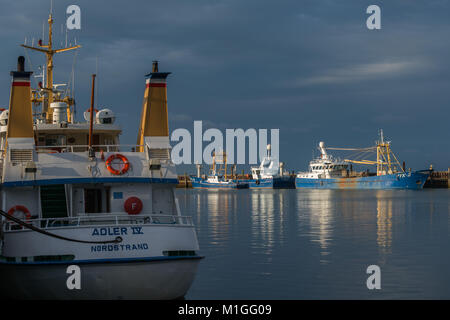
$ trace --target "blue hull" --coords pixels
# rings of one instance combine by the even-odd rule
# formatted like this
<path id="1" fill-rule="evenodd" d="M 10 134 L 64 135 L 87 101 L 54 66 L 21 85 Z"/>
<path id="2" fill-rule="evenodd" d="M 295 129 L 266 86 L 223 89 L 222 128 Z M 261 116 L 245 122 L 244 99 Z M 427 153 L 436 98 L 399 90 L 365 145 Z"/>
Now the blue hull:
<path id="1" fill-rule="evenodd" d="M 273 179 L 252 179 L 248 180 L 249 184 L 249 188 L 261 188 L 272 189 L 273 187 Z"/>
<path id="2" fill-rule="evenodd" d="M 249 183 L 236 180 L 232 180 L 232 182 L 228 184 L 218 183 L 212 183 L 197 177 L 191 177 L 192 187 L 195 188 L 203 188 L 224 189 L 244 189 L 249 188 Z"/>
<path id="3" fill-rule="evenodd" d="M 281 189 L 295 189 L 295 177 L 289 177 L 291 176 L 286 177 L 284 176 L 282 177 L 276 177 L 272 179 L 254 179 L 248 180 L 250 189 L 251 188 L 260 188 Z"/>
<path id="4" fill-rule="evenodd" d="M 429 171 L 416 171 L 418 172 L 406 173 L 400 173 L 388 175 L 363 177 L 347 178 L 316 179 L 302 178 L 296 178 L 295 182 L 296 188 L 306 188 L 329 189 L 422 189 L 429 175 Z"/>

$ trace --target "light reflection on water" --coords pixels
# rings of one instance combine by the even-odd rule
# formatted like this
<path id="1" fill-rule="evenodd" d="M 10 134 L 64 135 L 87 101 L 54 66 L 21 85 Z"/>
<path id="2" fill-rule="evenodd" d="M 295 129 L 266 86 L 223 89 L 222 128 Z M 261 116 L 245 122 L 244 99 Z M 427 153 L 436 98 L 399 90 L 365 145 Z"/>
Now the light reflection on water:
<path id="1" fill-rule="evenodd" d="M 196 224 L 201 251 L 206 258 L 201 262 L 196 279 L 186 299 L 303 299 L 450 298 L 450 277 L 447 271 L 450 266 L 450 253 L 448 249 L 450 242 L 450 190 L 394 191 L 382 190 L 378 191 L 362 190 L 355 191 L 337 190 L 177 190 L 182 214 L 193 216 Z M 366 267 L 372 264 L 380 265 L 382 272 L 382 290 L 377 292 L 366 289 Z"/>

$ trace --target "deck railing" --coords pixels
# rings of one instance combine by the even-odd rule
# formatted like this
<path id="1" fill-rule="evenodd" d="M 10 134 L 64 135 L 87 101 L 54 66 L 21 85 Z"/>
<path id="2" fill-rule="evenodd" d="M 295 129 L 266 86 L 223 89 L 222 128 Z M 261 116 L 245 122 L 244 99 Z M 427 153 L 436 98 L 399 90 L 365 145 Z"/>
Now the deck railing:
<path id="1" fill-rule="evenodd" d="M 83 152 L 88 151 L 90 145 L 59 145 L 57 146 L 36 146 L 36 151 L 39 153 L 51 153 L 72 152 Z M 106 152 L 112 152 L 125 151 L 124 148 L 129 148 L 129 151 L 134 152 L 140 147 L 142 147 L 145 145 L 126 145 L 123 144 L 119 145 L 94 145 L 92 146 L 97 153 L 101 151 Z"/>
<path id="2" fill-rule="evenodd" d="M 147 214 L 131 215 L 109 213 L 102 215 L 94 215 L 85 214 L 75 217 L 53 218 L 37 219 L 33 219 L 25 222 L 41 229 L 66 228 L 93 226 L 120 226 L 151 225 L 165 225 L 188 226 L 193 226 L 192 217 L 188 216 L 168 215 L 151 215 Z M 18 231 L 29 230 L 25 227 L 23 227 L 12 221 L 4 220 L 4 231 Z"/>

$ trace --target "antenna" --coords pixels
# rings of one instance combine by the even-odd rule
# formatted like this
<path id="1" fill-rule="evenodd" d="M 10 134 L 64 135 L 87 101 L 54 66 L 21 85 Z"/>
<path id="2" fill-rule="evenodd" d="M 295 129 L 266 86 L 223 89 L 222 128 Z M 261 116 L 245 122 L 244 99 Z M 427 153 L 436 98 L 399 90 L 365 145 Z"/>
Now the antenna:
<path id="1" fill-rule="evenodd" d="M 99 100 L 98 89 L 99 85 L 98 70 L 98 56 L 96 56 L 96 76 L 97 74 L 96 81 L 96 92 L 95 94 L 97 98 L 96 105 L 98 109 L 99 104 Z"/>
<path id="2" fill-rule="evenodd" d="M 60 53 L 76 49 L 82 46 L 76 45 L 71 47 L 67 47 L 58 49 L 54 49 L 53 46 L 52 36 L 53 32 L 52 26 L 54 22 L 52 15 L 53 9 L 53 0 L 51 0 L 50 6 L 50 14 L 48 20 L 48 43 L 44 45 L 44 41 L 42 39 L 38 42 L 38 46 L 34 48 L 34 41 L 32 41 L 32 46 L 25 45 L 21 45 L 22 47 L 43 53 L 46 55 L 46 65 L 45 80 L 43 84 L 43 89 L 47 90 L 46 94 L 41 97 L 35 101 L 43 103 L 43 111 L 46 115 L 46 120 L 51 123 L 52 119 L 52 109 L 49 107 L 54 100 L 55 99 L 60 99 L 58 92 L 54 91 L 53 80 L 53 71 L 54 67 L 53 60 L 54 55 Z M 73 104 L 73 100 L 69 97 L 67 98 L 69 105 Z M 45 23 L 43 26 L 43 36 L 45 36 Z M 61 30 L 63 30 L 63 26 L 61 24 Z"/>

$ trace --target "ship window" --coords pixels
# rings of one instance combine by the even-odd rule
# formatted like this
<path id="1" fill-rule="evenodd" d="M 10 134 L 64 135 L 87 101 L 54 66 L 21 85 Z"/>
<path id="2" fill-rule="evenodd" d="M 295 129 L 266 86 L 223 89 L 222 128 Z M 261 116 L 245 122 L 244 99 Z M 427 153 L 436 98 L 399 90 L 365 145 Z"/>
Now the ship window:
<path id="1" fill-rule="evenodd" d="M 49 135 L 45 137 L 45 145 L 48 146 L 59 146 L 66 145 L 66 136 L 64 135 Z"/>

